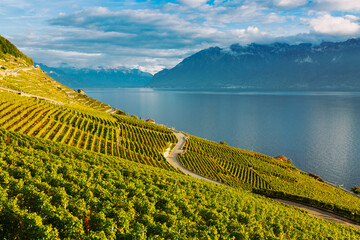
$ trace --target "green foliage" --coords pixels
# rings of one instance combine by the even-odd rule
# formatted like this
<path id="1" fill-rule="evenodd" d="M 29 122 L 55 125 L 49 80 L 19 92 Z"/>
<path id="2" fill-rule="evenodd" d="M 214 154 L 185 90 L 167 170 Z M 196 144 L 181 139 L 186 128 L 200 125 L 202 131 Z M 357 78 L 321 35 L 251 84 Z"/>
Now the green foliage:
<path id="1" fill-rule="evenodd" d="M 360 187 L 358 186 L 354 186 L 351 190 L 352 192 L 356 194 L 360 194 Z"/>
<path id="2" fill-rule="evenodd" d="M 28 58 L 27 56 L 17 49 L 15 45 L 14 45 L 9 41 L 0 35 L 0 53 L 5 54 L 9 54 L 17 58 L 21 58 L 26 60 L 26 62 L 30 65 L 34 64 L 33 63 L 32 59 Z"/>
<path id="3" fill-rule="evenodd" d="M 310 216 L 304 212 L 269 199 L 244 191 L 199 180 L 180 174 L 69 146 L 21 134 L 0 129 L 0 239 L 7 239 L 360 239 L 360 231 Z"/>
<path id="4" fill-rule="evenodd" d="M 227 143 L 224 141 L 220 141 L 219 143 L 223 145 L 227 146 Z"/>
<path id="5" fill-rule="evenodd" d="M 117 109 L 115 113 L 115 114 L 120 115 L 125 115 L 126 116 L 127 115 L 126 111 L 124 111 Z"/>

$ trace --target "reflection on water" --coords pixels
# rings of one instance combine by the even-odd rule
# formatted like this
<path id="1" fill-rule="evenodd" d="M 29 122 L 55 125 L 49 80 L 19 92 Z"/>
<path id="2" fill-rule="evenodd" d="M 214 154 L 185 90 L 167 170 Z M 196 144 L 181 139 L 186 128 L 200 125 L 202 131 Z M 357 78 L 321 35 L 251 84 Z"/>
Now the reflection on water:
<path id="1" fill-rule="evenodd" d="M 360 93 L 334 92 L 214 92 L 178 91 L 143 89 L 86 89 L 88 95 L 123 110 L 143 118 L 152 118 L 161 123 L 210 140 L 217 141 L 224 140 L 230 145 L 237 147 L 264 153 L 271 156 L 282 155 L 292 158 L 294 165 L 305 171 L 317 173 L 329 181 L 350 188 L 356 184 L 360 185 L 360 140 Z"/>

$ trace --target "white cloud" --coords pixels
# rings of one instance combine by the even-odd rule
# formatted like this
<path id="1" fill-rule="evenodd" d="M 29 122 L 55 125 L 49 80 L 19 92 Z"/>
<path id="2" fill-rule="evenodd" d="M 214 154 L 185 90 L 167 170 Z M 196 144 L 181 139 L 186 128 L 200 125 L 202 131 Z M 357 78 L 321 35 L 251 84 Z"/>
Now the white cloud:
<path id="1" fill-rule="evenodd" d="M 285 21 L 286 19 L 286 17 L 279 15 L 273 12 L 274 13 L 267 14 L 269 15 L 264 16 L 264 23 L 281 23 Z"/>
<path id="2" fill-rule="evenodd" d="M 332 10 L 337 11 L 356 11 L 360 10 L 360 1 L 358 0 L 313 0 L 314 5 L 315 3 L 316 8 L 321 10 L 332 11 Z"/>
<path id="3" fill-rule="evenodd" d="M 240 4 L 231 6 L 227 6 L 223 5 L 215 6 L 207 5 L 201 8 L 202 12 L 201 14 L 198 14 L 198 18 L 206 20 L 205 24 L 216 26 L 223 26 L 223 24 L 249 23 L 253 24 L 258 21 L 264 18 L 265 14 L 261 11 L 266 10 L 266 7 L 260 5 L 255 2 L 250 2 L 248 3 Z"/>
<path id="4" fill-rule="evenodd" d="M 315 32 L 323 34 L 338 35 L 354 35 L 359 33 L 360 27 L 359 23 L 355 22 L 348 17 L 334 17 L 328 14 L 323 15 L 317 18 L 309 20 L 309 24 L 313 29 Z"/>
<path id="5" fill-rule="evenodd" d="M 273 4 L 278 7 L 282 8 L 291 9 L 289 8 L 294 8 L 306 5 L 309 2 L 306 0 L 273 0 Z"/>
<path id="6" fill-rule="evenodd" d="M 238 43 L 245 44 L 252 42 L 261 41 L 271 38 L 271 35 L 268 33 L 264 31 L 260 31 L 257 27 L 251 26 L 250 26 L 246 29 L 234 29 L 229 32 L 236 38 L 236 42 L 232 42 L 234 43 Z"/>
<path id="7" fill-rule="evenodd" d="M 206 0 L 180 0 L 178 1 L 192 8 L 196 8 L 206 3 L 208 1 Z"/>
<path id="8" fill-rule="evenodd" d="M 26 9 L 32 6 L 32 3 L 28 2 L 30 1 L 22 0 L 15 0 L 17 1 L 11 0 L 2 0 L 1 3 L 2 7 L 6 6 L 11 7 L 23 9 Z"/>
<path id="9" fill-rule="evenodd" d="M 175 14 L 169 14 L 156 10 L 145 9 L 135 10 L 128 9 L 114 12 L 102 7 L 97 7 L 63 16 L 63 15 L 49 21 L 52 25 L 90 29 L 95 29 L 104 31 L 119 32 L 141 36 L 143 40 L 164 42 L 177 44 L 178 40 L 182 41 L 182 38 L 193 39 L 197 38 L 201 39 L 208 38 L 217 32 L 216 29 L 192 23 L 182 18 Z"/>
<path id="10" fill-rule="evenodd" d="M 352 15 L 346 15 L 344 16 L 347 20 L 348 19 L 351 21 L 356 21 L 360 20 L 360 18 L 356 16 Z"/>

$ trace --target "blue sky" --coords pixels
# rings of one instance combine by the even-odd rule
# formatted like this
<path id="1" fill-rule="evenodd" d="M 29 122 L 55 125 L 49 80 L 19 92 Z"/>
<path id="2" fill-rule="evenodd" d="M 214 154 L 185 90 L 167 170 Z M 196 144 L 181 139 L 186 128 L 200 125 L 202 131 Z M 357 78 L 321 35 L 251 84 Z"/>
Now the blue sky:
<path id="1" fill-rule="evenodd" d="M 294 44 L 305 42 L 319 43 L 323 41 L 340 41 L 360 36 L 360 0 L 242 0 L 226 1 L 214 0 L 210 1 L 202 0 L 155 1 L 67 0 L 57 1 L 41 0 L 1 0 L 0 9 L 0 34 L 14 43 L 25 53 L 36 61 L 51 66 L 67 65 L 77 67 L 100 67 L 110 68 L 123 67 L 136 68 L 154 73 L 164 68 L 172 67 L 188 56 L 202 49 L 214 46 L 227 47 L 235 42 L 244 45 L 252 42 L 267 43 L 278 41 Z"/>

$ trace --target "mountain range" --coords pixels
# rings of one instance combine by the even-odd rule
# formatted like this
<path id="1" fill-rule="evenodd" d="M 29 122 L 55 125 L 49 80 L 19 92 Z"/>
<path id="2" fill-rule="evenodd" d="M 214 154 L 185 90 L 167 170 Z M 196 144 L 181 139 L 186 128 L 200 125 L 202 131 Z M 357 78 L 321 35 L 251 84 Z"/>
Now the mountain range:
<path id="1" fill-rule="evenodd" d="M 152 74 L 138 70 L 139 69 L 119 68 L 110 69 L 100 68 L 96 69 L 84 68 L 79 69 L 71 67 L 49 67 L 45 65 L 40 63 L 35 64 L 39 65 L 43 71 L 44 70 L 46 74 L 50 76 L 57 81 L 68 86 L 72 88 L 102 87 L 142 87 L 146 85 L 150 80 L 152 78 Z"/>
<path id="2" fill-rule="evenodd" d="M 244 46 L 235 43 L 228 48 L 213 47 L 200 51 L 185 59 L 173 68 L 163 70 L 154 75 L 148 85 L 149 87 L 158 88 L 203 89 L 225 89 L 248 90 L 350 90 L 360 90 L 360 39 L 351 39 L 344 42 L 324 42 L 319 45 L 307 43 L 291 45 L 285 43 L 259 44 L 254 43 Z"/>

